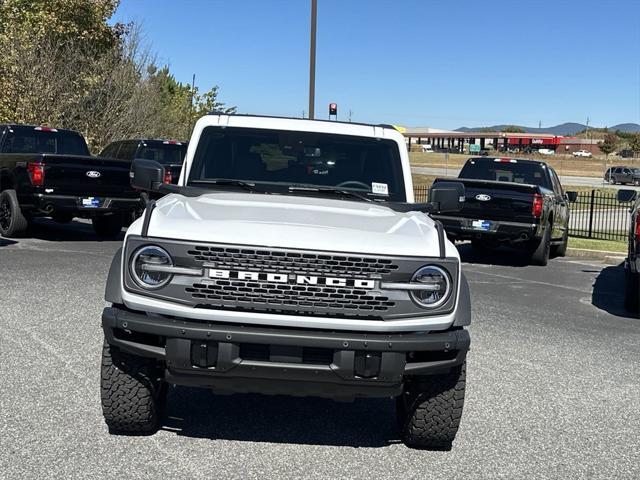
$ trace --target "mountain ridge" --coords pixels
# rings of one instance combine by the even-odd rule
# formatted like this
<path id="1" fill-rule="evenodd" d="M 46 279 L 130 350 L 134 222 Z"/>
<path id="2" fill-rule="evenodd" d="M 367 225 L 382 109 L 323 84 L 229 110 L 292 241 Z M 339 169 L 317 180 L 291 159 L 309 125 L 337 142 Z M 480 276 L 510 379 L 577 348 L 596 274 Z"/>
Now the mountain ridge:
<path id="1" fill-rule="evenodd" d="M 483 127 L 461 127 L 455 130 L 460 132 L 479 131 L 477 130 L 487 129 L 491 131 L 500 131 L 504 128 L 514 126 L 522 129 L 527 133 L 546 133 L 564 136 L 570 136 L 587 129 L 586 125 L 574 122 L 567 122 L 555 126 L 539 128 L 516 125 L 508 125 L 506 124 Z M 627 133 L 635 133 L 640 132 L 640 124 L 632 123 L 623 123 L 608 127 L 609 131 L 614 132 L 617 130 Z M 596 127 L 590 126 L 590 128 L 605 128 L 603 127 Z"/>

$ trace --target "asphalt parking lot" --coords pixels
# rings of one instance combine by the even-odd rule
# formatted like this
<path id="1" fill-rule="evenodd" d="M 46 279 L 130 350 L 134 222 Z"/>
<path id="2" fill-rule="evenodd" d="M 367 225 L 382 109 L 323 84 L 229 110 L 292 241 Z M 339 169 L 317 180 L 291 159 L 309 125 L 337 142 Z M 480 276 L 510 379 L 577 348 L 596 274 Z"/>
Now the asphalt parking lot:
<path id="1" fill-rule="evenodd" d="M 515 253 L 478 257 L 462 246 L 465 271 L 471 284 L 473 305 L 472 348 L 468 358 L 467 396 L 461 428 L 451 453 L 410 450 L 398 442 L 392 400 L 361 400 L 348 404 L 315 399 L 257 396 L 217 397 L 207 390 L 171 389 L 163 429 L 151 437 L 110 436 L 102 420 L 99 396 L 99 367 L 102 338 L 100 320 L 107 269 L 119 242 L 98 242 L 89 225 L 77 223 L 65 226 L 46 223 L 37 227 L 33 238 L 14 241 L 0 239 L 0 478 L 10 478 L 353 478 L 640 478 L 640 320 L 622 311 L 622 268 L 576 259 L 554 259 L 548 267 L 525 267 Z"/>

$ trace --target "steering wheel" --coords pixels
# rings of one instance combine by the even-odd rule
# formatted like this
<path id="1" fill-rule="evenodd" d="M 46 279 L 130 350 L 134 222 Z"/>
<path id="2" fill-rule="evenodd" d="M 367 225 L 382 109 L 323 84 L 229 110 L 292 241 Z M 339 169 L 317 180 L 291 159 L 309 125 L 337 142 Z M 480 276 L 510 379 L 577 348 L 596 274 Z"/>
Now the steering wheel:
<path id="1" fill-rule="evenodd" d="M 349 180 L 351 181 L 346 181 L 336 185 L 336 187 L 341 188 L 348 188 L 349 186 L 354 187 L 360 187 L 365 189 L 370 190 L 370 186 L 362 182 L 354 180 Z"/>

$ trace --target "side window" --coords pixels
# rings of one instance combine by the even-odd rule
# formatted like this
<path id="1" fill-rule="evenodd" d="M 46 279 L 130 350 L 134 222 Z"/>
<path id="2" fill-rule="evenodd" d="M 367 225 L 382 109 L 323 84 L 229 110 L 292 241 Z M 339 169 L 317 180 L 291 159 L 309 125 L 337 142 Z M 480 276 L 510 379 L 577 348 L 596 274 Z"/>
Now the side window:
<path id="1" fill-rule="evenodd" d="M 116 143 L 111 143 L 105 148 L 100 152 L 99 156 L 102 157 L 108 158 L 112 158 L 114 157 L 117 150 L 118 144 Z"/>
<path id="2" fill-rule="evenodd" d="M 563 190 L 559 179 L 555 171 L 551 169 L 550 170 L 554 191 L 559 195 L 563 195 Z"/>
<path id="3" fill-rule="evenodd" d="M 116 157 L 118 159 L 129 160 L 133 160 L 133 156 L 134 156 L 137 149 L 137 142 L 123 142 L 120 148 Z"/>

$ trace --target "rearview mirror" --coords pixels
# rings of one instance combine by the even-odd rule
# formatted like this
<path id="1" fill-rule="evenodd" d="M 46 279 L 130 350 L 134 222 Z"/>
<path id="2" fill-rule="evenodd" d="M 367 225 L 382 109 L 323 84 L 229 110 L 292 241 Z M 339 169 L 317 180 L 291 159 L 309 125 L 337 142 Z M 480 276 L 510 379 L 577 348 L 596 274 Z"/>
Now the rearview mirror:
<path id="1" fill-rule="evenodd" d="M 433 206 L 434 213 L 457 212 L 461 210 L 465 199 L 465 186 L 460 182 L 453 182 L 445 181 L 443 182 L 438 182 L 432 186 L 429 192 L 429 201 Z"/>
<path id="2" fill-rule="evenodd" d="M 164 167 L 156 161 L 144 159 L 134 159 L 130 172 L 130 182 L 133 188 L 148 191 L 157 191 L 163 182 L 164 174 Z"/>
<path id="3" fill-rule="evenodd" d="M 637 193 L 635 190 L 625 189 L 620 189 L 622 190 L 618 190 L 617 197 L 618 201 L 621 202 L 631 202 L 635 200 Z"/>
<path id="4" fill-rule="evenodd" d="M 568 191 L 566 192 L 565 193 L 566 199 L 570 202 L 577 202 L 578 192 L 574 191 Z"/>

